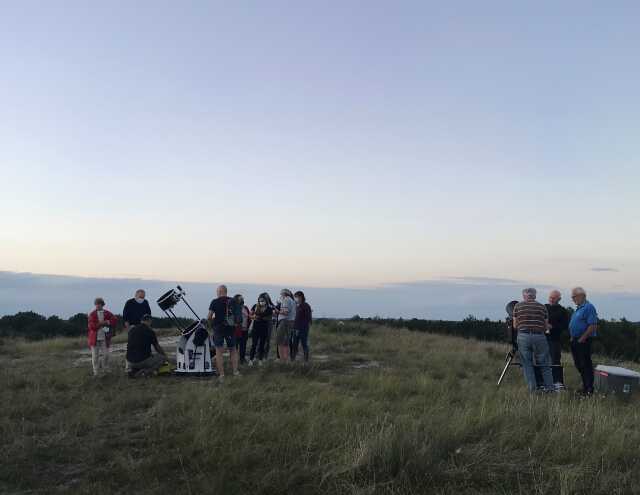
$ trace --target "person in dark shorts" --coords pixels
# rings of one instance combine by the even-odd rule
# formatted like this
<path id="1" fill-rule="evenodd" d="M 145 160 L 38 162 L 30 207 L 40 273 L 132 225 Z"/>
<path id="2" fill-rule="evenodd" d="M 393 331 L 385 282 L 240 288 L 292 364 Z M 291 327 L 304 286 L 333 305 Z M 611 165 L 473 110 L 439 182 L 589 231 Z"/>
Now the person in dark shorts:
<path id="1" fill-rule="evenodd" d="M 229 350 L 233 373 L 234 376 L 239 376 L 238 365 L 238 353 L 236 347 L 236 339 L 234 333 L 236 325 L 238 322 L 238 313 L 234 299 L 227 295 L 227 287 L 221 284 L 216 291 L 217 297 L 210 303 L 208 317 L 208 321 L 213 329 L 213 341 L 215 349 L 215 358 L 219 384 L 224 382 L 224 365 L 223 354 L 225 341 Z"/>
<path id="2" fill-rule="evenodd" d="M 297 291 L 294 295 L 297 307 L 293 328 L 293 343 L 291 356 L 291 360 L 294 361 L 298 352 L 300 345 L 302 345 L 304 356 L 304 361 L 309 362 L 309 351 L 308 338 L 310 327 L 312 323 L 312 310 L 310 306 L 306 301 L 305 294 L 301 291 Z"/>
<path id="3" fill-rule="evenodd" d="M 553 380 L 555 389 L 558 390 L 564 389 L 563 369 L 561 365 L 561 338 L 562 334 L 568 331 L 569 319 L 569 312 L 560 304 L 561 294 L 558 290 L 553 290 L 549 295 L 548 303 L 546 306 L 549 317 L 550 328 L 546 333 L 549 349 L 551 359 Z"/>
<path id="4" fill-rule="evenodd" d="M 151 326 L 152 319 L 150 314 L 141 316 L 141 323 L 130 328 L 128 334 L 128 338 L 126 355 L 126 359 L 130 376 L 136 376 L 139 374 L 151 374 L 159 369 L 163 364 L 169 360 L 165 352 L 158 342 L 157 337 Z M 155 350 L 157 354 L 152 354 L 151 350 L 152 346 Z"/>

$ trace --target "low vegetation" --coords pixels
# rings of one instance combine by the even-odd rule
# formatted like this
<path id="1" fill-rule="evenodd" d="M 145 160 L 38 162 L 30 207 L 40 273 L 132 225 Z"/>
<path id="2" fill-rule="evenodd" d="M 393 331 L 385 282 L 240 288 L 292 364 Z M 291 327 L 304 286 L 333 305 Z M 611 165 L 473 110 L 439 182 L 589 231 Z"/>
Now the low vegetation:
<path id="1" fill-rule="evenodd" d="M 363 319 L 358 316 L 353 317 L 349 323 L 372 323 L 401 329 L 497 342 L 503 342 L 505 338 L 505 325 L 503 321 L 483 320 L 470 316 L 461 321 L 450 321 L 411 319 L 387 319 L 373 318 Z M 14 315 L 7 315 L 0 318 L 0 337 L 18 337 L 30 340 L 49 339 L 55 337 L 68 337 L 85 335 L 87 327 L 87 314 L 79 313 L 66 320 L 55 316 L 45 317 L 33 312 L 21 312 Z M 615 359 L 640 362 L 640 323 L 633 323 L 623 318 L 617 321 L 599 320 L 599 337 L 594 343 L 595 352 Z M 154 317 L 153 327 L 165 329 L 172 327 L 174 323 L 171 319 Z M 564 334 L 562 344 L 567 352 L 569 348 L 569 336 Z M 186 318 L 179 318 L 180 324 L 187 326 L 194 321 Z M 122 318 L 119 316 L 119 324 L 115 331 L 122 331 Z M 330 326 L 334 324 L 334 320 L 318 320 Z"/>
<path id="2" fill-rule="evenodd" d="M 35 340 L 48 339 L 56 337 L 70 337 L 87 335 L 88 315 L 84 313 L 78 313 L 66 320 L 54 315 L 47 317 L 31 311 L 17 313 L 13 315 L 6 315 L 0 318 L 0 337 L 17 337 L 29 340 Z M 153 327 L 163 329 L 170 328 L 174 325 L 174 321 L 167 317 L 153 317 Z M 195 320 L 185 318 L 177 318 L 180 324 L 187 326 Z M 118 315 L 118 324 L 115 330 L 120 332 L 123 328 L 123 322 L 122 317 Z"/>
<path id="3" fill-rule="evenodd" d="M 149 494 L 165 493 L 338 494 L 623 494 L 634 493 L 639 485 L 640 432 L 637 400 L 622 403 L 610 397 L 579 398 L 570 393 L 529 396 L 515 367 L 499 390 L 496 385 L 507 345 L 402 330 L 369 322 L 323 323 L 312 328 L 313 363 L 243 368 L 243 376 L 216 386 L 215 379 L 160 378 L 128 380 L 115 360 L 110 373 L 94 380 L 91 375 L 83 338 L 61 338 L 32 342 L 6 338 L 0 350 L 0 493 Z M 566 372 L 569 387 L 578 388 L 578 376 L 569 365 Z"/>
<path id="4" fill-rule="evenodd" d="M 412 319 L 372 319 L 362 320 L 358 316 L 356 321 L 367 321 L 396 328 L 408 329 L 415 331 L 432 333 L 497 342 L 503 342 L 506 337 L 506 327 L 504 322 L 478 319 L 470 315 L 462 321 L 447 321 Z M 608 320 L 600 319 L 598 323 L 598 338 L 594 340 L 593 348 L 596 353 L 615 359 L 622 360 L 640 362 L 640 323 L 635 323 L 623 318 L 619 320 Z M 562 337 L 562 345 L 566 352 L 570 349 L 569 336 L 566 332 Z"/>

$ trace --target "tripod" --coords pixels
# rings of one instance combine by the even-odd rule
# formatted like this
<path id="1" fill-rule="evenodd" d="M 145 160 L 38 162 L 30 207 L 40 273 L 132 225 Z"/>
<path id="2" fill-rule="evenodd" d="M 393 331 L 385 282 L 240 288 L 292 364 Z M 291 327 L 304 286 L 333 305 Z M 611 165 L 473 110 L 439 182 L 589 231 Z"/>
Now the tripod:
<path id="1" fill-rule="evenodd" d="M 522 363 L 515 357 L 519 357 L 518 350 L 517 336 L 518 334 L 517 330 L 513 325 L 513 309 L 518 301 L 513 301 L 506 306 L 508 316 L 506 320 L 507 332 L 510 339 L 512 347 L 505 357 L 505 364 L 497 383 L 498 388 L 500 386 L 510 366 L 517 366 L 522 367 Z M 543 387 L 543 382 L 542 367 L 535 363 L 533 363 L 537 387 Z M 548 368 L 555 369 L 559 369 L 561 374 L 563 368 L 561 364 L 556 365 L 550 364 Z"/>
<path id="2" fill-rule="evenodd" d="M 513 320 L 510 315 L 506 320 L 507 330 L 510 337 L 512 346 L 511 350 L 507 354 L 505 360 L 505 365 L 499 377 L 497 384 L 498 388 L 500 386 L 510 366 L 522 366 L 520 362 L 514 360 L 516 357 L 518 352 L 517 337 L 517 332 L 513 326 Z"/>

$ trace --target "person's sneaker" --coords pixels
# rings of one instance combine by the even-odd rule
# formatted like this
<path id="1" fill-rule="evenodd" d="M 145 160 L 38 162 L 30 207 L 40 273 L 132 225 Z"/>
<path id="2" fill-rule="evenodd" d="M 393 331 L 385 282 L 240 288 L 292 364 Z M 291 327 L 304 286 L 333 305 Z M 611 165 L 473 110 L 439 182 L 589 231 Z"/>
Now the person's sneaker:
<path id="1" fill-rule="evenodd" d="M 224 379 L 226 377 L 223 375 L 219 375 L 217 381 L 218 384 L 222 384 L 224 383 Z"/>
<path id="2" fill-rule="evenodd" d="M 555 383 L 554 382 L 554 387 L 555 391 L 564 391 L 565 389 L 565 387 L 563 383 L 559 382 Z"/>
<path id="3" fill-rule="evenodd" d="M 235 370 L 233 373 L 233 376 L 238 377 L 236 376 L 241 376 L 241 374 L 239 370 Z"/>
<path id="4" fill-rule="evenodd" d="M 254 365 L 254 361 L 253 360 L 249 360 L 248 362 L 248 366 L 251 367 L 255 366 Z"/>
<path id="5" fill-rule="evenodd" d="M 258 366 L 262 367 L 263 365 L 263 360 L 258 360 Z"/>

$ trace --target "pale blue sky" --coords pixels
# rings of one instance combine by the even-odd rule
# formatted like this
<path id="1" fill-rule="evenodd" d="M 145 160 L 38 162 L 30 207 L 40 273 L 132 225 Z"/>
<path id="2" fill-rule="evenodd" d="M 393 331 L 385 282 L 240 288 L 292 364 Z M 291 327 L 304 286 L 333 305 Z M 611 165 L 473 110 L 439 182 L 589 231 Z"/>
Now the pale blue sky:
<path id="1" fill-rule="evenodd" d="M 640 63 L 639 2 L 278 2 L 134 2 L 0 2 L 0 166 L 3 170 L 0 185 L 0 270 L 106 277 L 121 276 L 181 280 L 353 287 L 467 276 L 509 278 L 562 287 L 580 284 L 601 291 L 640 292 L 640 211 L 637 190 L 640 179 Z"/>

